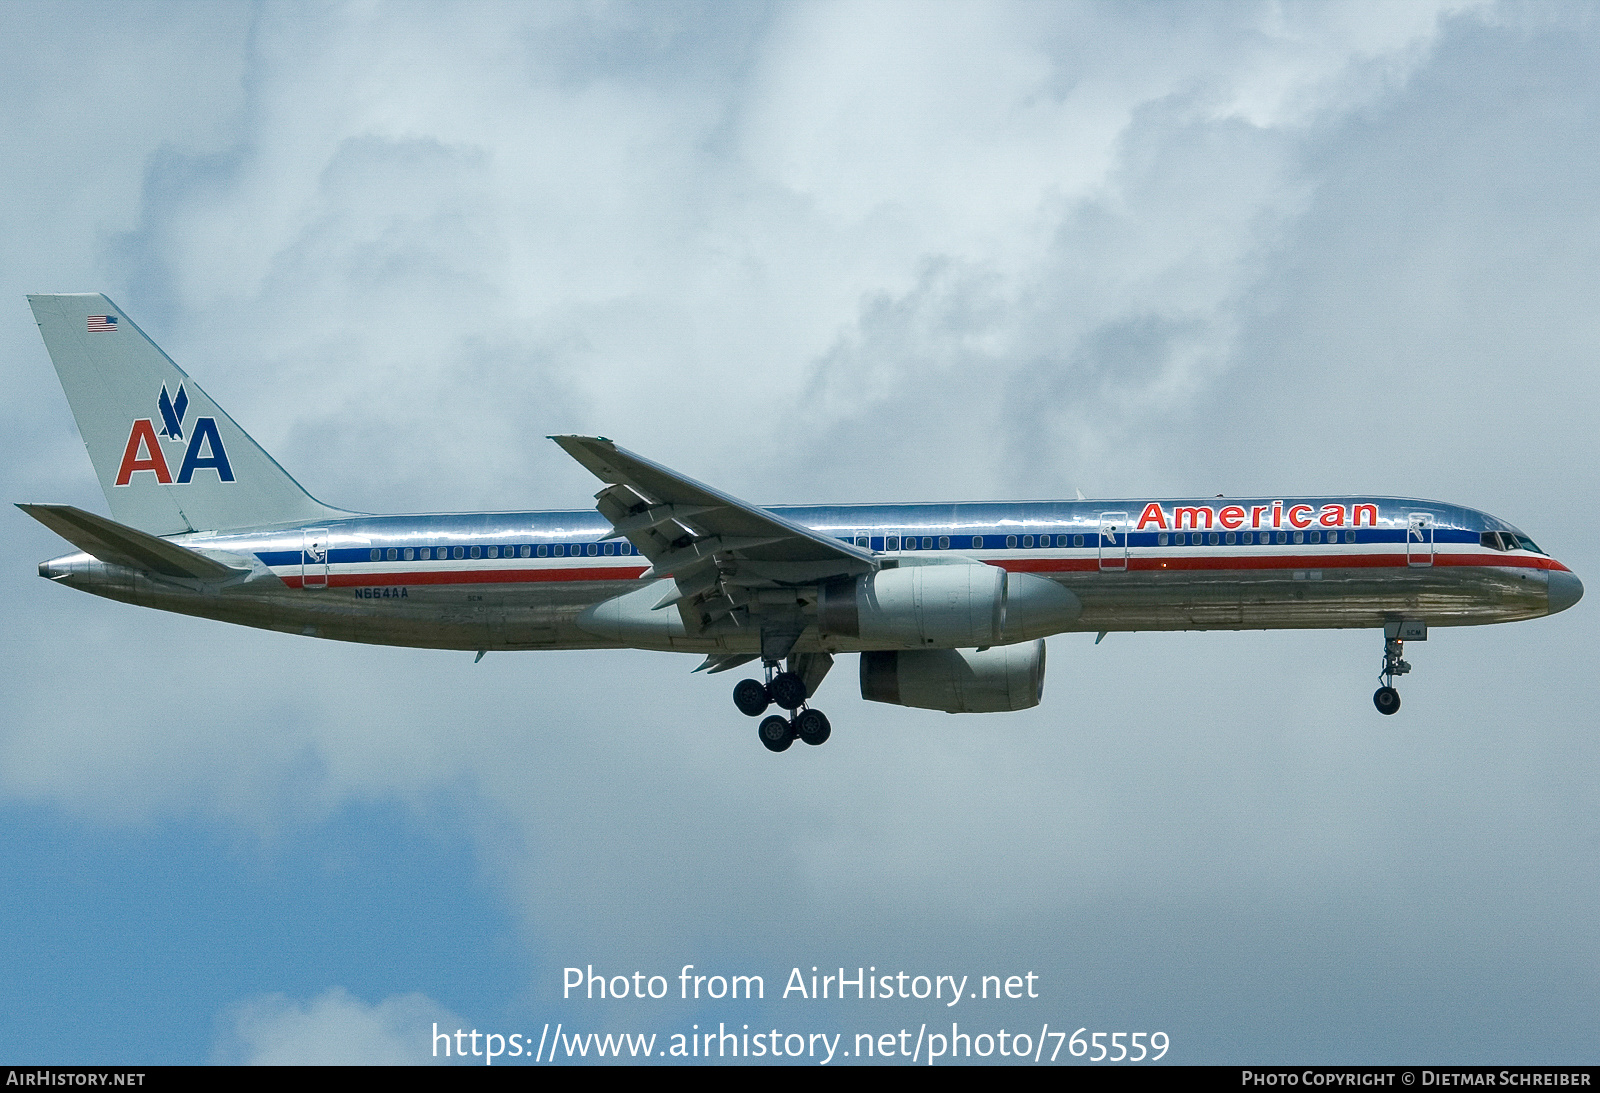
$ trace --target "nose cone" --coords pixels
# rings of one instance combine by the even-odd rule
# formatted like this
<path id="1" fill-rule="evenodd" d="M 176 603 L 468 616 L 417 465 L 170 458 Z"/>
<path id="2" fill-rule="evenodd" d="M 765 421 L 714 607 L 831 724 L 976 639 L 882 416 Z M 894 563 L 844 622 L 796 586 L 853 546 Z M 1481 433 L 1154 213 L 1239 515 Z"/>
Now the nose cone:
<path id="1" fill-rule="evenodd" d="M 1577 603 L 1583 596 L 1583 584 L 1571 571 L 1551 569 L 1548 575 L 1548 613 L 1553 614 L 1566 609 Z"/>

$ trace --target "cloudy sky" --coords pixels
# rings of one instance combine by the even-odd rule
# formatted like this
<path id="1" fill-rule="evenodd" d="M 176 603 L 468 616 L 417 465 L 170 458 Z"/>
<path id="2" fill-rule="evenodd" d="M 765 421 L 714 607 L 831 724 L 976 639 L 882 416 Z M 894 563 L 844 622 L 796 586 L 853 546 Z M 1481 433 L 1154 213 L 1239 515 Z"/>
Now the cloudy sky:
<path id="1" fill-rule="evenodd" d="M 106 291 L 320 499 L 375 512 L 584 507 L 596 485 L 544 436 L 594 432 L 758 503 L 1380 492 L 1467 503 L 1510 519 L 1592 583 L 1600 573 L 1595 412 L 1600 402 L 1600 23 L 1585 5 L 1410 3 L 0 5 L 0 352 L 3 497 L 106 509 L 23 294 Z M 347 646 L 159 614 L 51 587 L 34 570 L 65 544 L 16 511 L 0 524 L 4 668 L 0 678 L 0 1058 L 7 1062 L 401 1061 L 428 1057 L 432 1024 L 537 1037 L 542 1027 L 670 1034 L 719 1024 L 853 1035 L 939 1027 L 1167 1032 L 1180 1062 L 1592 1062 L 1600 1022 L 1600 788 L 1594 606 L 1512 626 L 1440 632 L 1413 648 L 1399 717 L 1372 710 L 1381 636 L 1361 631 L 1075 636 L 1052 639 L 1044 704 L 1023 714 L 955 717 L 863 703 L 847 661 L 822 692 L 834 739 L 775 758 L 692 659 L 652 653 L 467 654 Z M 792 967 L 968 975 L 1036 973 L 1040 998 L 1009 1003 L 806 1003 L 777 997 Z M 762 974 L 765 1003 L 563 1001 L 562 968 L 589 964 L 609 974 Z"/>

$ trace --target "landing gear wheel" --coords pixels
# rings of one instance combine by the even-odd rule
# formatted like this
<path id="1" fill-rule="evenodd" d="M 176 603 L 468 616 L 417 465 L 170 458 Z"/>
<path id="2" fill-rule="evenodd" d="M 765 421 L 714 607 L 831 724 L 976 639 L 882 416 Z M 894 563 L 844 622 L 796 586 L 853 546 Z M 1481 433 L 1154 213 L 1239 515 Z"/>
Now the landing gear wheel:
<path id="1" fill-rule="evenodd" d="M 768 687 L 772 701 L 780 707 L 791 711 L 799 708 L 807 698 L 807 690 L 801 678 L 793 672 L 781 672 L 774 677 Z"/>
<path id="2" fill-rule="evenodd" d="M 1380 688 L 1375 692 L 1373 700 L 1376 708 L 1382 714 L 1391 715 L 1397 712 L 1401 704 L 1401 700 L 1397 690 L 1392 687 L 1386 686 Z"/>
<path id="3" fill-rule="evenodd" d="M 795 732 L 789 720 L 779 715 L 773 715 L 762 721 L 758 729 L 758 733 L 762 743 L 769 751 L 780 752 L 787 750 L 795 739 Z"/>
<path id="4" fill-rule="evenodd" d="M 735 686 L 733 693 L 733 699 L 736 706 L 741 712 L 751 717 L 760 716 L 770 706 L 770 699 L 766 686 L 756 679 L 745 679 Z"/>
<path id="5" fill-rule="evenodd" d="M 794 723 L 796 732 L 800 739 L 808 745 L 817 746 L 827 741 L 831 734 L 831 726 L 827 718 L 820 710 L 806 709 L 799 714 Z"/>

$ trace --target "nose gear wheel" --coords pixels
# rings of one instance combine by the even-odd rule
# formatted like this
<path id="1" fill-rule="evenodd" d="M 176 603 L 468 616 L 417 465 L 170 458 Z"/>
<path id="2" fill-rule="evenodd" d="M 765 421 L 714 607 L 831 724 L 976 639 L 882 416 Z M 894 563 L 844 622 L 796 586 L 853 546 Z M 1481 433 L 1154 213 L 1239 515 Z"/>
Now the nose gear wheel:
<path id="1" fill-rule="evenodd" d="M 1398 637 L 1386 638 L 1383 663 L 1379 677 L 1382 684 L 1373 697 L 1374 704 L 1378 711 L 1385 715 L 1391 715 L 1397 712 L 1401 704 L 1400 695 L 1393 685 L 1395 677 L 1411 672 L 1411 665 L 1403 659 L 1403 641 Z"/>

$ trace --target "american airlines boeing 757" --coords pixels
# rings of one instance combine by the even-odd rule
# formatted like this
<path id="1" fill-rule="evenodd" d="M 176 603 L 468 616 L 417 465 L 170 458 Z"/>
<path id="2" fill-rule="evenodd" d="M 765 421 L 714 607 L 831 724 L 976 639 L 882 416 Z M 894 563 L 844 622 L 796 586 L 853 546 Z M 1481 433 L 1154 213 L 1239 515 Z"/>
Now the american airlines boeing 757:
<path id="1" fill-rule="evenodd" d="M 1429 627 L 1511 622 L 1561 612 L 1581 599 L 1582 582 L 1511 523 L 1463 506 L 1379 496 L 757 507 L 593 436 L 551 437 L 602 484 L 591 510 L 388 516 L 338 510 L 312 498 L 109 299 L 97 294 L 28 297 L 107 499 L 111 519 L 60 503 L 18 506 L 79 549 L 39 565 L 48 580 L 127 603 L 308 636 L 377 644 L 477 651 L 624 648 L 695 652 L 710 675 L 759 661 L 763 673 L 734 687 L 737 709 L 760 720 L 758 738 L 771 751 L 828 740 L 831 724 L 810 702 L 837 655 L 858 653 L 863 698 L 952 713 L 1024 710 L 1041 702 L 1047 637 L 1068 632 L 1363 627 L 1383 632 L 1378 711 L 1396 713 L 1405 641 L 1426 639 Z"/>

